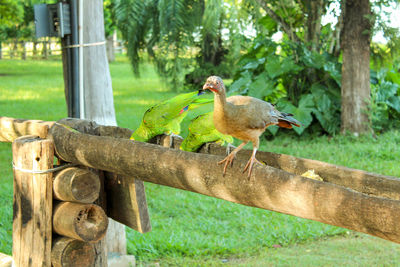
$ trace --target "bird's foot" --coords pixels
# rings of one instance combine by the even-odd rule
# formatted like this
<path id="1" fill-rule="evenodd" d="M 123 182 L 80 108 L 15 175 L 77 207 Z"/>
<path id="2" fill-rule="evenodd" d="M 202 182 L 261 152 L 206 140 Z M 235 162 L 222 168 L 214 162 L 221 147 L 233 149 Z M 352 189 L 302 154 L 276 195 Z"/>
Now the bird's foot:
<path id="1" fill-rule="evenodd" d="M 226 158 L 221 161 L 218 162 L 218 165 L 220 165 L 224 163 L 225 163 L 223 173 L 223 175 L 225 175 L 228 164 L 229 165 L 230 163 L 231 167 L 232 167 L 234 159 L 235 159 L 236 153 L 233 152 L 229 154 Z"/>
<path id="2" fill-rule="evenodd" d="M 255 158 L 255 156 L 251 156 L 251 157 L 247 163 L 243 171 L 243 173 L 247 171 L 245 170 L 248 170 L 248 178 L 250 178 L 254 164 L 255 163 L 264 164 L 262 163 Z"/>
<path id="3" fill-rule="evenodd" d="M 236 148 L 236 147 L 229 143 L 228 143 L 226 147 L 226 155 L 229 155 L 232 151 L 232 150 Z"/>
<path id="4" fill-rule="evenodd" d="M 174 140 L 175 138 L 178 139 L 182 139 L 184 138 L 179 135 L 172 133 L 169 135 L 169 148 L 173 148 L 174 144 Z"/>

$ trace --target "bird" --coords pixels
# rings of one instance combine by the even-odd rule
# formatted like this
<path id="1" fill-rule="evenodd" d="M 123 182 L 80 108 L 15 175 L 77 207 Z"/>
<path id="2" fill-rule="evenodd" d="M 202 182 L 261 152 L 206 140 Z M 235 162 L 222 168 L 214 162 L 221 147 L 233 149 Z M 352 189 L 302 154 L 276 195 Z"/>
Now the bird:
<path id="1" fill-rule="evenodd" d="M 205 91 L 200 90 L 197 91 L 178 95 L 170 99 L 168 99 L 158 104 L 147 109 L 143 116 L 140 126 L 133 132 L 130 138 L 131 140 L 145 142 L 158 135 L 164 134 L 169 135 L 178 135 L 181 130 L 180 124 L 186 116 L 189 110 L 192 110 L 206 104 L 212 103 L 213 99 L 199 98 Z"/>
<path id="2" fill-rule="evenodd" d="M 232 166 L 236 155 L 247 143 L 252 142 L 253 146 L 252 154 L 243 171 L 244 172 L 248 171 L 248 176 L 250 179 L 254 163 L 263 164 L 257 160 L 255 156 L 259 146 L 259 138 L 269 125 L 277 125 L 284 128 L 293 128 L 292 124 L 300 128 L 300 122 L 293 118 L 292 114 L 280 112 L 270 103 L 253 97 L 237 95 L 226 98 L 226 91 L 225 86 L 221 78 L 217 76 L 211 76 L 207 78 L 202 90 L 211 90 L 214 94 L 214 104 L 213 121 L 217 130 L 223 134 L 233 136 L 243 142 L 226 157 L 222 161 L 218 162 L 219 165 L 225 163 L 223 171 L 223 175 L 225 175 L 228 164 Z"/>
<path id="3" fill-rule="evenodd" d="M 229 135 L 225 135 L 216 130 L 213 121 L 213 112 L 207 112 L 209 113 L 202 114 L 192 119 L 188 127 L 189 134 L 182 142 L 180 148 L 182 151 L 196 152 L 203 144 L 213 142 L 223 145 L 227 143 L 229 148 L 229 144 L 233 143 L 233 137 Z"/>

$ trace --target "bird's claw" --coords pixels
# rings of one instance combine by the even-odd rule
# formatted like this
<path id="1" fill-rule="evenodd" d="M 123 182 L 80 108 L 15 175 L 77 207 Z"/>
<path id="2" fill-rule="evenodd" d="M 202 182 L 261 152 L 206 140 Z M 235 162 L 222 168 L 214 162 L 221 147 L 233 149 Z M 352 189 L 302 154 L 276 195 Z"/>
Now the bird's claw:
<path id="1" fill-rule="evenodd" d="M 247 171 L 245 170 L 248 170 L 248 178 L 250 178 L 254 164 L 255 163 L 263 164 L 261 162 L 256 159 L 256 158 L 252 156 L 247 163 L 244 169 L 243 168 L 243 173 Z"/>
<path id="2" fill-rule="evenodd" d="M 224 163 L 225 163 L 223 173 L 224 176 L 226 172 L 226 170 L 227 168 L 230 163 L 231 167 L 233 166 L 233 162 L 235 158 L 235 153 L 230 153 L 226 158 L 221 161 L 218 162 L 218 165 L 220 165 Z"/>
<path id="3" fill-rule="evenodd" d="M 226 147 L 226 155 L 229 155 L 232 151 L 232 150 L 236 148 L 236 147 L 229 143 L 228 143 Z"/>
<path id="4" fill-rule="evenodd" d="M 173 133 L 172 132 L 169 136 L 169 148 L 173 148 L 174 147 L 174 143 L 175 139 L 174 141 L 175 137 L 177 139 L 183 139 L 181 136 Z"/>

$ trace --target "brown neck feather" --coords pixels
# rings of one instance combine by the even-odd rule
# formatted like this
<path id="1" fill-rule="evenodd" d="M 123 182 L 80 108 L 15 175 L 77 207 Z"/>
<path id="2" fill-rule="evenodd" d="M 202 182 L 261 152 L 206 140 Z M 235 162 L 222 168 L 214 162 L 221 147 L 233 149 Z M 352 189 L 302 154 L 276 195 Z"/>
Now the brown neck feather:
<path id="1" fill-rule="evenodd" d="M 214 96 L 214 110 L 217 109 L 219 109 L 224 110 L 226 105 L 226 95 L 225 90 L 221 90 L 221 92 L 219 93 L 215 93 Z"/>

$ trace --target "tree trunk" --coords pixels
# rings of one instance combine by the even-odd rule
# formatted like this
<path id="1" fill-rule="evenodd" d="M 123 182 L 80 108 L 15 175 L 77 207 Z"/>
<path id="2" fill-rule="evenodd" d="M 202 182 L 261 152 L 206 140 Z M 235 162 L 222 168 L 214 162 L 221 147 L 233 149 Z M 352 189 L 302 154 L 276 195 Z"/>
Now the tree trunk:
<path id="1" fill-rule="evenodd" d="M 370 97 L 370 34 L 372 26 L 368 16 L 371 15 L 371 10 L 369 0 L 346 0 L 345 4 L 344 25 L 342 39 L 343 58 L 342 73 L 342 86 L 341 90 L 342 98 L 341 130 L 343 134 L 348 131 L 357 136 L 361 133 L 365 133 L 370 131 L 370 122 L 368 112 Z"/>
<path id="2" fill-rule="evenodd" d="M 37 47 L 38 43 L 36 39 L 34 39 L 33 44 L 33 52 L 32 50 L 33 55 L 32 55 L 34 59 L 36 59 L 37 53 Z"/>
<path id="3" fill-rule="evenodd" d="M 48 58 L 47 43 L 47 36 L 46 38 L 42 43 L 42 57 L 43 59 L 47 59 Z"/>
<path id="4" fill-rule="evenodd" d="M 116 122 L 113 98 L 111 78 L 110 74 L 105 45 L 96 45 L 83 48 L 84 93 L 84 115 L 85 119 L 93 120 L 99 124 L 117 126 Z M 103 9 L 103 1 L 99 0 L 92 0 L 90 1 L 83 1 L 83 43 L 86 44 L 101 42 L 105 40 Z M 105 239 L 107 252 L 116 252 L 122 254 L 126 254 L 126 239 L 124 226 L 110 219 L 109 225 Z"/>
<path id="5" fill-rule="evenodd" d="M 114 44 L 114 39 L 115 35 L 113 34 L 107 37 L 107 39 L 106 48 L 108 61 L 111 62 L 115 61 Z"/>
<path id="6" fill-rule="evenodd" d="M 319 39 L 321 31 L 321 21 L 324 5 L 324 1 L 322 0 L 310 0 L 306 1 L 306 8 L 308 16 L 307 17 L 307 24 L 305 40 L 311 51 L 318 51 L 319 49 Z"/>
<path id="7" fill-rule="evenodd" d="M 21 57 L 22 60 L 26 60 L 26 43 L 25 41 L 21 41 L 22 52 Z"/>
<path id="8" fill-rule="evenodd" d="M 14 40 L 13 47 L 11 51 L 10 58 L 14 58 L 15 56 L 18 57 L 18 42 L 19 42 L 17 38 L 15 39 Z"/>

